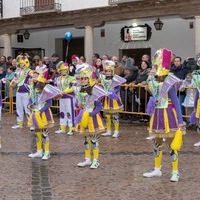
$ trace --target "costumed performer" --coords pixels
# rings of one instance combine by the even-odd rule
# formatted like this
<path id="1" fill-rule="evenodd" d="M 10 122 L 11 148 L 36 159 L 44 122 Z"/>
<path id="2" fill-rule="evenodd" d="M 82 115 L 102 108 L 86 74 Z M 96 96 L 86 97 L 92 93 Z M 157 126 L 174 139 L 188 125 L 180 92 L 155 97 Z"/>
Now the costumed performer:
<path id="1" fill-rule="evenodd" d="M 192 79 L 194 82 L 194 86 L 196 86 L 196 93 L 194 101 L 194 110 L 191 114 L 190 119 L 190 124 L 193 124 L 197 126 L 197 131 L 199 140 L 192 146 L 199 147 L 200 145 L 200 95 L 199 97 L 200 89 L 200 70 L 196 70 L 192 72 Z M 200 67 L 200 62 L 198 63 L 197 61 L 197 65 L 199 65 Z"/>
<path id="2" fill-rule="evenodd" d="M 57 67 L 57 72 L 61 75 L 56 79 L 55 84 L 62 92 L 62 95 L 60 99 L 59 99 L 60 119 L 60 129 L 54 132 L 57 133 L 65 133 L 66 131 L 66 126 L 70 127 L 69 128 L 69 131 L 66 133 L 69 135 L 73 135 L 74 133 L 74 129 L 75 123 L 74 125 L 75 111 L 75 98 L 73 93 L 72 86 L 76 81 L 76 79 L 74 76 L 70 76 L 69 73 L 69 67 L 66 62 L 65 64 L 63 61 L 61 61 L 57 64 L 56 69 Z"/>
<path id="3" fill-rule="evenodd" d="M 123 105 L 120 97 L 118 94 L 120 90 L 120 84 L 125 83 L 126 79 L 114 74 L 115 63 L 113 61 L 107 60 L 103 63 L 103 74 L 100 74 L 100 76 L 101 84 L 108 95 L 104 97 L 102 102 L 103 106 L 103 111 L 105 115 L 106 119 L 106 122 L 107 132 L 103 133 L 102 136 L 111 136 L 111 134 L 113 138 L 117 138 L 119 135 L 119 112 L 123 110 Z M 114 129 L 114 133 L 112 133 L 112 123 L 113 121 Z"/>
<path id="4" fill-rule="evenodd" d="M 54 126 L 54 122 L 52 113 L 50 107 L 52 104 L 52 98 L 56 96 L 58 93 L 55 87 L 48 84 L 46 84 L 47 80 L 46 78 L 41 75 L 39 75 L 33 82 L 33 84 L 30 90 L 30 102 L 29 106 L 31 110 L 30 123 L 34 128 L 36 137 L 36 145 L 37 151 L 30 154 L 29 155 L 30 158 L 40 157 L 44 160 L 48 160 L 50 158 L 50 154 L 49 145 L 50 147 L 49 138 L 49 133 L 48 128 L 50 128 Z"/>
<path id="5" fill-rule="evenodd" d="M 16 106 L 17 124 L 11 127 L 14 129 L 21 128 L 22 128 L 24 124 L 24 111 L 28 119 L 30 114 L 30 109 L 28 108 L 29 100 L 29 82 L 32 76 L 32 72 L 30 68 L 30 64 L 27 53 L 26 55 L 20 55 L 16 58 L 18 66 L 15 73 L 15 78 L 11 81 L 10 85 L 13 87 L 17 87 L 16 98 Z"/>
<path id="6" fill-rule="evenodd" d="M 93 85 L 91 77 L 92 77 L 92 67 L 85 63 L 80 65 L 77 72 L 80 79 L 80 85 L 78 84 L 72 87 L 74 91 L 77 101 L 76 106 L 79 110 L 79 112 L 75 119 L 77 125 L 76 126 L 75 131 L 79 133 L 84 136 L 85 156 L 85 160 L 77 164 L 80 167 L 90 166 L 91 169 L 95 169 L 99 167 L 99 142 L 100 134 L 105 131 L 105 127 L 102 116 L 101 117 L 100 111 L 102 110 L 102 106 L 99 98 L 107 94 L 103 89 L 96 85 Z M 93 154 L 93 160 L 92 157 L 92 152 Z"/>
<path id="7" fill-rule="evenodd" d="M 163 140 L 165 140 L 169 153 L 171 157 L 172 169 L 172 175 L 170 181 L 175 182 L 179 181 L 178 162 L 178 151 L 182 144 L 182 131 L 184 128 L 183 120 L 181 112 L 181 108 L 177 94 L 177 90 L 181 83 L 180 79 L 175 76 L 169 72 L 170 67 L 171 51 L 167 49 L 159 49 L 154 56 L 153 64 L 158 66 L 156 74 L 157 75 L 156 80 L 154 78 L 148 80 L 148 88 L 152 96 L 149 101 L 147 107 L 147 113 L 151 116 L 149 128 L 149 132 L 150 136 L 153 136 L 154 160 L 154 170 L 150 171 L 143 174 L 144 177 L 160 177 L 162 174 L 161 170 L 162 154 L 162 148 Z"/>

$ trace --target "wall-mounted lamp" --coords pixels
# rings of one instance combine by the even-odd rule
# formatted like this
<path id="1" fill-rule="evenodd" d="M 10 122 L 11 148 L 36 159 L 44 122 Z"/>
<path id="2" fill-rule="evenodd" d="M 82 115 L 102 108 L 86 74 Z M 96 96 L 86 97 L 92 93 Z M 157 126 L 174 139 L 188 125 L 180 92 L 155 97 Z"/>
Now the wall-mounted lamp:
<path id="1" fill-rule="evenodd" d="M 24 33 L 23 34 L 23 35 L 26 41 L 27 40 L 28 40 L 30 36 L 30 34 L 28 30 L 26 29 Z"/>
<path id="2" fill-rule="evenodd" d="M 156 30 L 162 30 L 162 28 L 164 24 L 162 21 L 161 22 L 159 18 L 154 22 L 154 26 Z"/>

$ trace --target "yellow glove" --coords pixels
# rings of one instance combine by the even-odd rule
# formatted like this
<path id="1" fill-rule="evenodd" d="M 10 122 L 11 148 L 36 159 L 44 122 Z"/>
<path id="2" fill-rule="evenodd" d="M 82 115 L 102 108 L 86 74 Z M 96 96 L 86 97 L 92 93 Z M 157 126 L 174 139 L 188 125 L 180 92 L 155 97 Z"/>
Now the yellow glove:
<path id="1" fill-rule="evenodd" d="M 74 92 L 73 91 L 71 88 L 69 89 L 67 89 L 63 91 L 63 94 L 66 94 Z"/>

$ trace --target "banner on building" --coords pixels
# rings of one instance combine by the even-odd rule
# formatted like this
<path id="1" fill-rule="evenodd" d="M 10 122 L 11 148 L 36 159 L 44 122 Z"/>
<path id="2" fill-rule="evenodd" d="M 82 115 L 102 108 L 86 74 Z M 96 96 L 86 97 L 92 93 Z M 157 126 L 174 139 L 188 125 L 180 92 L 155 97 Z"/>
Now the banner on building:
<path id="1" fill-rule="evenodd" d="M 151 35 L 151 27 L 146 24 L 145 25 L 141 25 L 133 27 L 133 26 L 126 27 L 128 26 L 126 26 L 121 29 L 121 38 L 124 42 L 139 41 L 146 41 L 150 39 Z"/>

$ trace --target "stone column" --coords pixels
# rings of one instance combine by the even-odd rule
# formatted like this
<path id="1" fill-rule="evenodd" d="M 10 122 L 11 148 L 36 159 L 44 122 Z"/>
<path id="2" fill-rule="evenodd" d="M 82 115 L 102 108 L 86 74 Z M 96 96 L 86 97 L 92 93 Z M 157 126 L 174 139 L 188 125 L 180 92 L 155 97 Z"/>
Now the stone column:
<path id="1" fill-rule="evenodd" d="M 195 16 L 195 53 L 196 55 L 200 53 L 200 16 Z"/>
<path id="2" fill-rule="evenodd" d="M 3 35 L 4 37 L 4 46 L 3 55 L 7 57 L 8 56 L 12 56 L 12 50 L 11 39 L 11 35 L 9 34 L 5 34 Z"/>
<path id="3" fill-rule="evenodd" d="M 85 29 L 84 47 L 84 49 L 86 60 L 87 63 L 92 64 L 92 56 L 94 52 L 92 51 L 94 51 L 93 48 L 93 40 L 94 38 L 93 27 L 89 26 L 86 26 Z"/>

